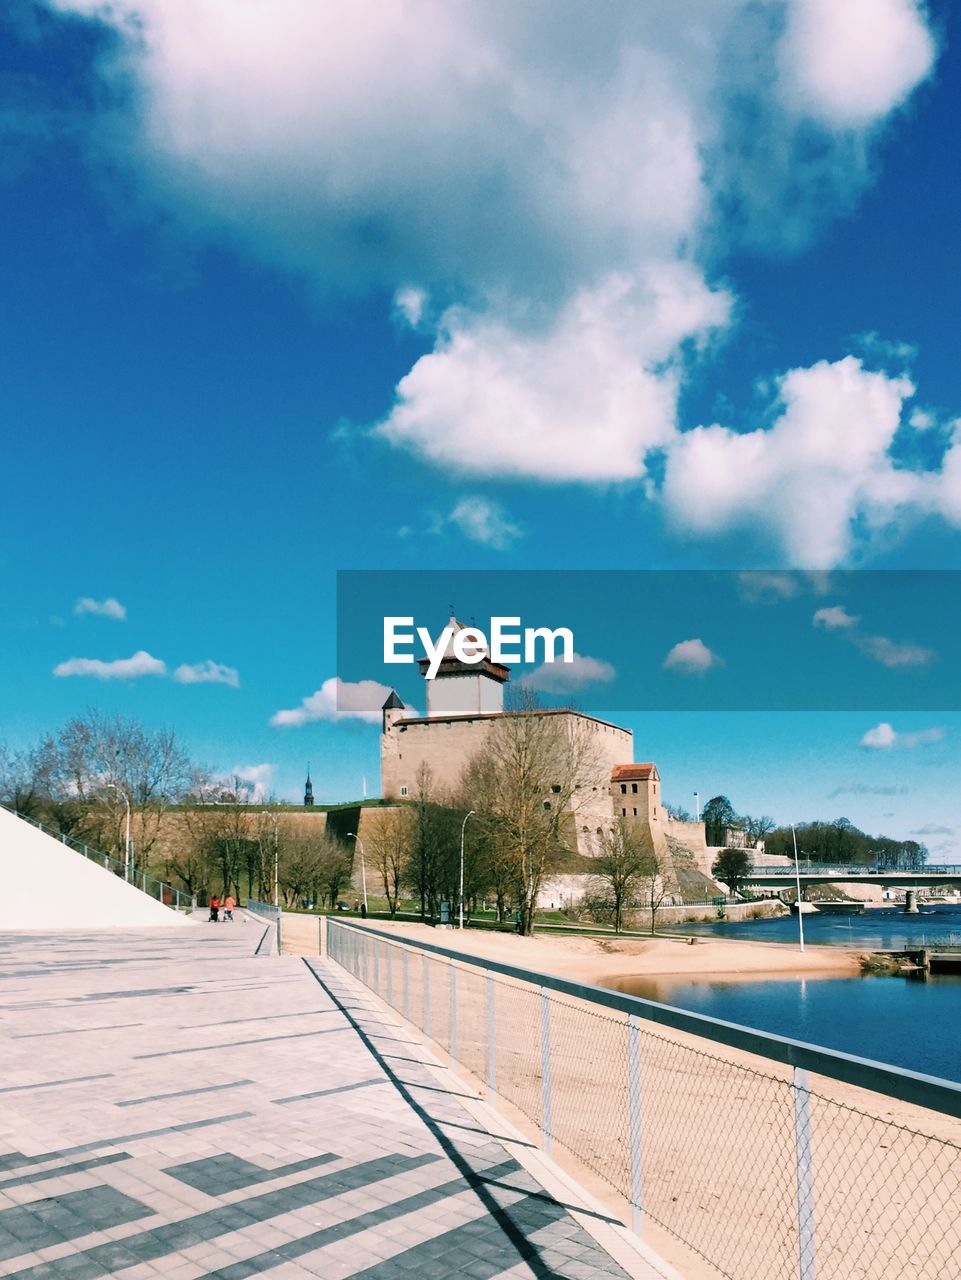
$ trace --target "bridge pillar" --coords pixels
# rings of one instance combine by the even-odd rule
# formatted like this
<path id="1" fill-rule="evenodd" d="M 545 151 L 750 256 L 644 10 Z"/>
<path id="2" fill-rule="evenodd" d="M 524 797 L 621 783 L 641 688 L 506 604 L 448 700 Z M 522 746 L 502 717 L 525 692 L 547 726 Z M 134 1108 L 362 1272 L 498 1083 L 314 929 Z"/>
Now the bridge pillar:
<path id="1" fill-rule="evenodd" d="M 906 889 L 905 894 L 905 904 L 904 911 L 908 914 L 919 914 L 919 909 L 917 902 L 917 889 Z"/>

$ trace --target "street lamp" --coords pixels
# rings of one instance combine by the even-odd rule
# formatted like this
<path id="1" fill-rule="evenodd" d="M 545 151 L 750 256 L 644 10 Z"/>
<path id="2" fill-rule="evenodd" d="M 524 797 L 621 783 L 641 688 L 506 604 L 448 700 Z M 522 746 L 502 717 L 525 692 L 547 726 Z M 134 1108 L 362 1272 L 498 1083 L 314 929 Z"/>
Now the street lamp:
<path id="1" fill-rule="evenodd" d="M 362 886 L 364 912 L 366 916 L 368 909 L 368 905 L 365 862 L 365 853 L 363 843 L 359 836 L 354 833 L 348 833 L 348 838 L 354 838 L 360 850 L 361 856 Z"/>
<path id="2" fill-rule="evenodd" d="M 698 822 L 700 821 L 700 815 L 699 794 L 696 790 L 694 793 L 696 816 L 695 821 Z"/>
<path id="3" fill-rule="evenodd" d="M 129 882 L 130 876 L 131 818 L 131 812 L 129 799 L 126 792 L 117 784 L 107 784 L 107 789 L 115 789 L 123 799 L 126 807 L 125 832 L 124 879 Z"/>
<path id="4" fill-rule="evenodd" d="M 273 898 L 274 906 L 279 908 L 279 833 L 276 819 L 273 825 L 274 847 L 274 871 Z M 262 814 L 265 818 L 269 817 L 269 811 L 263 809 Z"/>
<path id="5" fill-rule="evenodd" d="M 476 813 L 472 810 L 466 814 L 462 824 L 460 847 L 459 899 L 459 930 L 463 930 L 464 924 L 464 914 L 463 910 L 464 902 L 464 854 L 465 832 L 467 820 Z"/>
<path id="6" fill-rule="evenodd" d="M 796 895 L 799 929 L 799 950 L 804 953 L 803 916 L 801 908 L 802 904 L 799 868 L 798 851 L 794 824 L 792 822 L 791 826 L 795 861 L 796 883 Z"/>

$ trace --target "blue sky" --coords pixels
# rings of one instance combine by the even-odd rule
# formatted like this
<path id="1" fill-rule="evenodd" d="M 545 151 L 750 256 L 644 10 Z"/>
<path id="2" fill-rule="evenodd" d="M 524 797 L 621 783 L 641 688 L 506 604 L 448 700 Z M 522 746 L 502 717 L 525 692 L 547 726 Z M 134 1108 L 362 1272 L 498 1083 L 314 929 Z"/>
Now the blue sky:
<path id="1" fill-rule="evenodd" d="M 957 568 L 961 522 L 961 391 L 957 379 L 960 21 L 944 4 L 896 0 L 697 4 L 484 6 L 352 5 L 187 3 L 15 0 L 0 17 L 0 208 L 0 419 L 4 438 L 0 738 L 19 746 L 89 705 L 175 725 L 194 753 L 219 771 L 244 770 L 293 797 L 309 757 L 321 799 L 353 799 L 365 774 L 376 792 L 377 730 L 356 717 L 271 725 L 335 677 L 335 574 L 338 569 Z M 955 825 L 951 797 L 958 764 L 956 715 L 899 710 L 899 703 L 833 714 L 610 712 L 635 729 L 637 757 L 658 759 L 668 797 L 728 792 L 737 807 L 783 818 L 838 815 L 895 834 Z M 935 617 L 895 619 L 885 637 L 938 649 L 936 670 L 952 671 L 951 635 L 939 635 Z M 694 625 L 687 610 L 676 638 L 729 654 L 737 637 Z M 622 627 L 644 624 L 636 609 L 612 601 L 610 654 L 600 638 L 589 656 L 610 663 Z M 152 657 L 127 671 L 53 675 L 73 658 L 109 664 L 141 653 Z M 76 610 L 80 600 L 120 602 L 124 619 Z M 604 682 L 578 690 L 580 704 L 604 714 Z M 858 745 L 883 723 L 895 736 Z"/>

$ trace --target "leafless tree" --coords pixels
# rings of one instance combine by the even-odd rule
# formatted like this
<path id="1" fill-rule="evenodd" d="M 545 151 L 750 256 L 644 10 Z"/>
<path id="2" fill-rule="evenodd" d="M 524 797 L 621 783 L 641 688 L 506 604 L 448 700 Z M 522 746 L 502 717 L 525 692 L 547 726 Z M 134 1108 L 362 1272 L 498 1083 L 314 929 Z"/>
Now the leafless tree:
<path id="1" fill-rule="evenodd" d="M 520 907 L 522 934 L 532 933 L 539 891 L 552 860 L 564 849 L 565 828 L 571 828 L 571 816 L 582 788 L 589 787 L 597 768 L 596 746 L 587 726 L 577 717 L 541 709 L 533 695 L 524 692 L 520 706 L 492 723 L 486 742 L 465 771 L 464 794 L 489 829 L 491 838 L 511 863 L 516 897 Z"/>
<path id="2" fill-rule="evenodd" d="M 416 836 L 416 815 L 408 809 L 398 808 L 379 811 L 368 810 L 365 820 L 365 840 L 372 866 L 380 876 L 391 917 L 396 915 L 403 880 L 413 852 Z"/>
<path id="3" fill-rule="evenodd" d="M 640 826 L 628 819 L 620 818 L 601 838 L 601 850 L 594 862 L 595 869 L 594 878 L 597 885 L 597 897 L 608 903 L 616 932 L 621 932 L 624 912 L 642 893 L 647 894 L 654 852 L 650 830 L 647 825 Z"/>

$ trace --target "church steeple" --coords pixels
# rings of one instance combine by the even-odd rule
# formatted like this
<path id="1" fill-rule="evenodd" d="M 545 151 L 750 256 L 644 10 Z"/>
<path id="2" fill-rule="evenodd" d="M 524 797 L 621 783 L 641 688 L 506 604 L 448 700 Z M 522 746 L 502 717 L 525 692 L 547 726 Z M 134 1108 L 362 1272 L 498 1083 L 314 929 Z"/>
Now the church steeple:
<path id="1" fill-rule="evenodd" d="M 303 803 L 305 807 L 312 807 L 314 803 L 313 788 L 310 773 L 310 765 L 308 761 L 306 782 L 305 784 L 304 799 Z"/>

